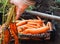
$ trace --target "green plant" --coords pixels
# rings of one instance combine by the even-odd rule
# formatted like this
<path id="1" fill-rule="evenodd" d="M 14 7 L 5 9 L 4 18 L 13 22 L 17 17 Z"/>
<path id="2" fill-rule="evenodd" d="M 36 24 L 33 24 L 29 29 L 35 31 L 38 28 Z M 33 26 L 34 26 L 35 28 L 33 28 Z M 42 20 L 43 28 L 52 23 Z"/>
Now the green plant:
<path id="1" fill-rule="evenodd" d="M 0 9 L 0 13 L 4 14 L 2 16 L 2 25 L 5 21 L 5 15 L 8 11 L 9 7 L 10 9 L 11 3 L 10 5 L 9 0 L 0 0 L 0 7 L 1 5 Z"/>
<path id="2" fill-rule="evenodd" d="M 6 17 L 5 18 L 5 13 L 7 13 L 8 9 L 10 6 L 9 2 L 8 4 L 9 0 L 0 0 L 0 13 L 2 13 L 2 25 L 5 21 Z M 4 37 L 4 32 L 3 34 L 4 30 L 2 28 L 2 37 L 0 39 L 0 44 L 1 44 L 1 40 L 2 41 Z M 9 6 L 8 7 L 8 5 L 9 5 Z"/>

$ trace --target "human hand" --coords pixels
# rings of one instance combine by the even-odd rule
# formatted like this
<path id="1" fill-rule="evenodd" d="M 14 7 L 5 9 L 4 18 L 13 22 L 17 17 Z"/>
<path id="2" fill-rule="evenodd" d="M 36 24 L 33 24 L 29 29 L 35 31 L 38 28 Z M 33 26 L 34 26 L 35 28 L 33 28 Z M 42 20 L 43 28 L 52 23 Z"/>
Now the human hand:
<path id="1" fill-rule="evenodd" d="M 28 5 L 23 2 L 25 1 L 19 0 L 10 0 L 10 3 L 15 5 L 16 7 L 16 19 L 20 19 L 19 18 L 24 11 L 28 6 Z"/>
<path id="2" fill-rule="evenodd" d="M 25 10 L 29 5 L 34 5 L 36 3 L 34 1 L 28 0 L 10 0 L 10 3 L 14 4 L 16 7 L 16 19 L 18 19 Z"/>

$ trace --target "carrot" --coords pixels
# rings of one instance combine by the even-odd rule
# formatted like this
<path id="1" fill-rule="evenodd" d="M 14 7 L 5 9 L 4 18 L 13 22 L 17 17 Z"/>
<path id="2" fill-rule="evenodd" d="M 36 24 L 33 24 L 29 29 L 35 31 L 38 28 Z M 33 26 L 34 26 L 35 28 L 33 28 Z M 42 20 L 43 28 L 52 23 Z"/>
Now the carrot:
<path id="1" fill-rule="evenodd" d="M 23 25 L 27 23 L 27 21 L 21 21 L 15 25 L 19 26 Z"/>
<path id="2" fill-rule="evenodd" d="M 39 20 L 28 20 L 28 24 L 37 24 L 42 25 L 43 23 L 43 21 Z"/>
<path id="3" fill-rule="evenodd" d="M 17 28 L 16 23 L 10 23 L 9 27 L 10 26 L 11 33 L 13 34 L 13 38 L 15 39 L 15 44 L 19 44 L 18 37 L 18 32 Z"/>
<path id="4" fill-rule="evenodd" d="M 26 25 L 21 25 L 23 26 L 19 26 L 17 27 L 18 31 L 19 32 L 23 31 L 28 28 Z"/>
<path id="5" fill-rule="evenodd" d="M 34 25 L 31 25 L 27 24 L 28 28 L 39 28 L 42 27 L 38 24 Z"/>
<path id="6" fill-rule="evenodd" d="M 10 29 L 11 27 L 15 33 L 18 34 L 16 23 L 12 23 L 14 22 L 10 23 L 9 27 L 10 25 Z"/>
<path id="7" fill-rule="evenodd" d="M 35 34 L 44 33 L 48 31 L 49 29 L 49 27 L 47 26 L 45 26 L 40 28 L 36 28 L 26 29 L 27 30 L 23 31 L 23 34 L 29 34 L 27 33 Z"/>
<path id="8" fill-rule="evenodd" d="M 36 20 L 27 20 L 25 21 L 31 22 L 42 23 L 43 21 L 35 19 Z"/>
<path id="9" fill-rule="evenodd" d="M 4 34 L 4 38 L 2 42 L 2 44 L 9 44 L 10 40 L 10 36 L 9 29 L 5 29 Z"/>
<path id="10" fill-rule="evenodd" d="M 15 40 L 15 44 L 19 44 L 18 38 L 17 34 L 14 33 L 16 32 L 12 31 L 12 28 L 11 30 L 12 35 L 13 33 L 13 37 Z"/>
<path id="11" fill-rule="evenodd" d="M 40 20 L 42 19 L 38 16 L 37 15 L 38 20 Z"/>
<path id="12" fill-rule="evenodd" d="M 18 33 L 21 33 L 22 31 L 22 29 L 18 29 Z"/>
<path id="13" fill-rule="evenodd" d="M 48 22 L 46 26 L 45 23 L 41 20 L 33 19 L 35 20 L 30 19 L 29 20 L 25 20 L 19 22 L 19 23 L 23 25 L 19 25 L 18 28 L 19 31 L 17 31 L 21 33 L 22 31 L 22 34 L 35 34 L 44 33 L 48 31 L 50 29 L 52 29 L 52 25 L 51 22 Z M 25 23 L 24 21 L 25 21 L 27 22 Z M 39 18 L 39 17 L 38 16 L 38 18 Z M 22 28 L 21 29 L 21 27 L 22 27 Z"/>
<path id="14" fill-rule="evenodd" d="M 43 26 L 43 24 L 38 21 L 37 23 L 37 21 L 33 22 L 35 21 L 31 21 L 26 24 L 26 25 L 33 28 L 33 27 L 38 28 Z"/>
<path id="15" fill-rule="evenodd" d="M 15 33 L 11 28 L 11 32 L 13 35 L 14 40 L 15 38 L 15 44 L 19 44 L 17 33 L 16 35 Z"/>

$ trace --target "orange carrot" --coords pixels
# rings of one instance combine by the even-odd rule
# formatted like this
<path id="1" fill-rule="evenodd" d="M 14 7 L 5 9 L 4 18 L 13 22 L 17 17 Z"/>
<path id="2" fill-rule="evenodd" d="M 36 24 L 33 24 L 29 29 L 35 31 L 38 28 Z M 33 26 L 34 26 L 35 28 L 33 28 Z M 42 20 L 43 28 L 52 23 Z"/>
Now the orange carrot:
<path id="1" fill-rule="evenodd" d="M 13 37 L 15 40 L 15 44 L 19 44 L 18 37 L 18 33 L 16 23 L 10 23 L 10 28 L 12 35 L 13 33 Z"/>
<path id="2" fill-rule="evenodd" d="M 29 34 L 27 33 L 35 34 L 44 33 L 48 31 L 49 29 L 49 27 L 47 26 L 45 26 L 40 28 L 36 28 L 26 29 L 27 30 L 23 31 L 23 34 Z"/>
<path id="3" fill-rule="evenodd" d="M 42 23 L 43 21 L 35 19 L 36 20 L 27 20 L 25 21 L 31 22 Z"/>
<path id="4" fill-rule="evenodd" d="M 2 42 L 2 44 L 9 44 L 10 40 L 10 34 L 8 29 L 5 29 L 4 32 L 4 38 Z"/>
<path id="5" fill-rule="evenodd" d="M 38 16 L 37 15 L 38 20 L 40 20 L 42 19 Z"/>
<path id="6" fill-rule="evenodd" d="M 14 22 L 10 23 L 9 27 L 10 25 L 10 29 L 11 27 L 16 34 L 18 33 L 16 23 L 12 23 Z"/>
<path id="7" fill-rule="evenodd" d="M 38 25 L 34 25 L 26 24 L 28 28 L 40 28 L 41 26 L 37 24 Z"/>
<path id="8" fill-rule="evenodd" d="M 28 28 L 26 25 L 22 25 L 24 26 L 18 26 L 17 28 L 19 33 L 20 32 L 21 32 Z"/>
<path id="9" fill-rule="evenodd" d="M 18 23 L 15 25 L 19 26 L 23 25 L 27 23 L 27 21 L 22 21 Z"/>

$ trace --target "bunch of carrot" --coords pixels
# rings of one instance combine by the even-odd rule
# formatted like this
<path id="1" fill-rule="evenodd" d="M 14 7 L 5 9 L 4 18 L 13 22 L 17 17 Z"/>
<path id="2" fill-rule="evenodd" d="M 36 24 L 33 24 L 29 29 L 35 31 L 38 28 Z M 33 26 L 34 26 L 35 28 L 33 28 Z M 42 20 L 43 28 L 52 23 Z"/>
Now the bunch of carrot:
<path id="1" fill-rule="evenodd" d="M 15 39 L 15 44 L 19 44 L 19 40 L 18 40 L 18 31 L 17 31 L 17 26 L 16 26 L 16 23 L 10 23 L 9 27 L 10 27 L 10 31 L 12 32 L 9 34 L 14 35 L 12 36 Z M 12 33 L 12 34 L 11 34 Z"/>
<path id="2" fill-rule="evenodd" d="M 16 26 L 17 24 L 18 33 L 27 34 L 37 34 L 44 33 L 50 30 L 52 30 L 52 23 L 50 22 L 49 21 L 46 25 L 43 20 L 41 20 L 38 16 L 38 19 L 31 19 L 27 20 L 17 21 Z"/>
<path id="3" fill-rule="evenodd" d="M 19 41 L 18 41 L 18 31 L 17 31 L 16 23 L 15 22 L 12 22 L 13 19 L 12 18 L 14 16 L 14 18 L 15 18 L 15 6 L 13 5 L 11 7 L 8 12 L 7 15 L 9 15 L 7 16 L 7 21 L 1 26 L 2 28 L 1 30 L 4 30 L 2 31 L 2 37 L 3 37 L 1 44 L 9 44 L 11 39 L 11 37 L 13 37 L 15 39 L 15 44 L 19 44 Z M 11 36 L 11 32 L 13 36 Z M 12 31 L 10 32 L 10 31 Z M 14 15 L 13 14 L 14 14 Z M 14 19 L 15 20 L 15 19 Z"/>

